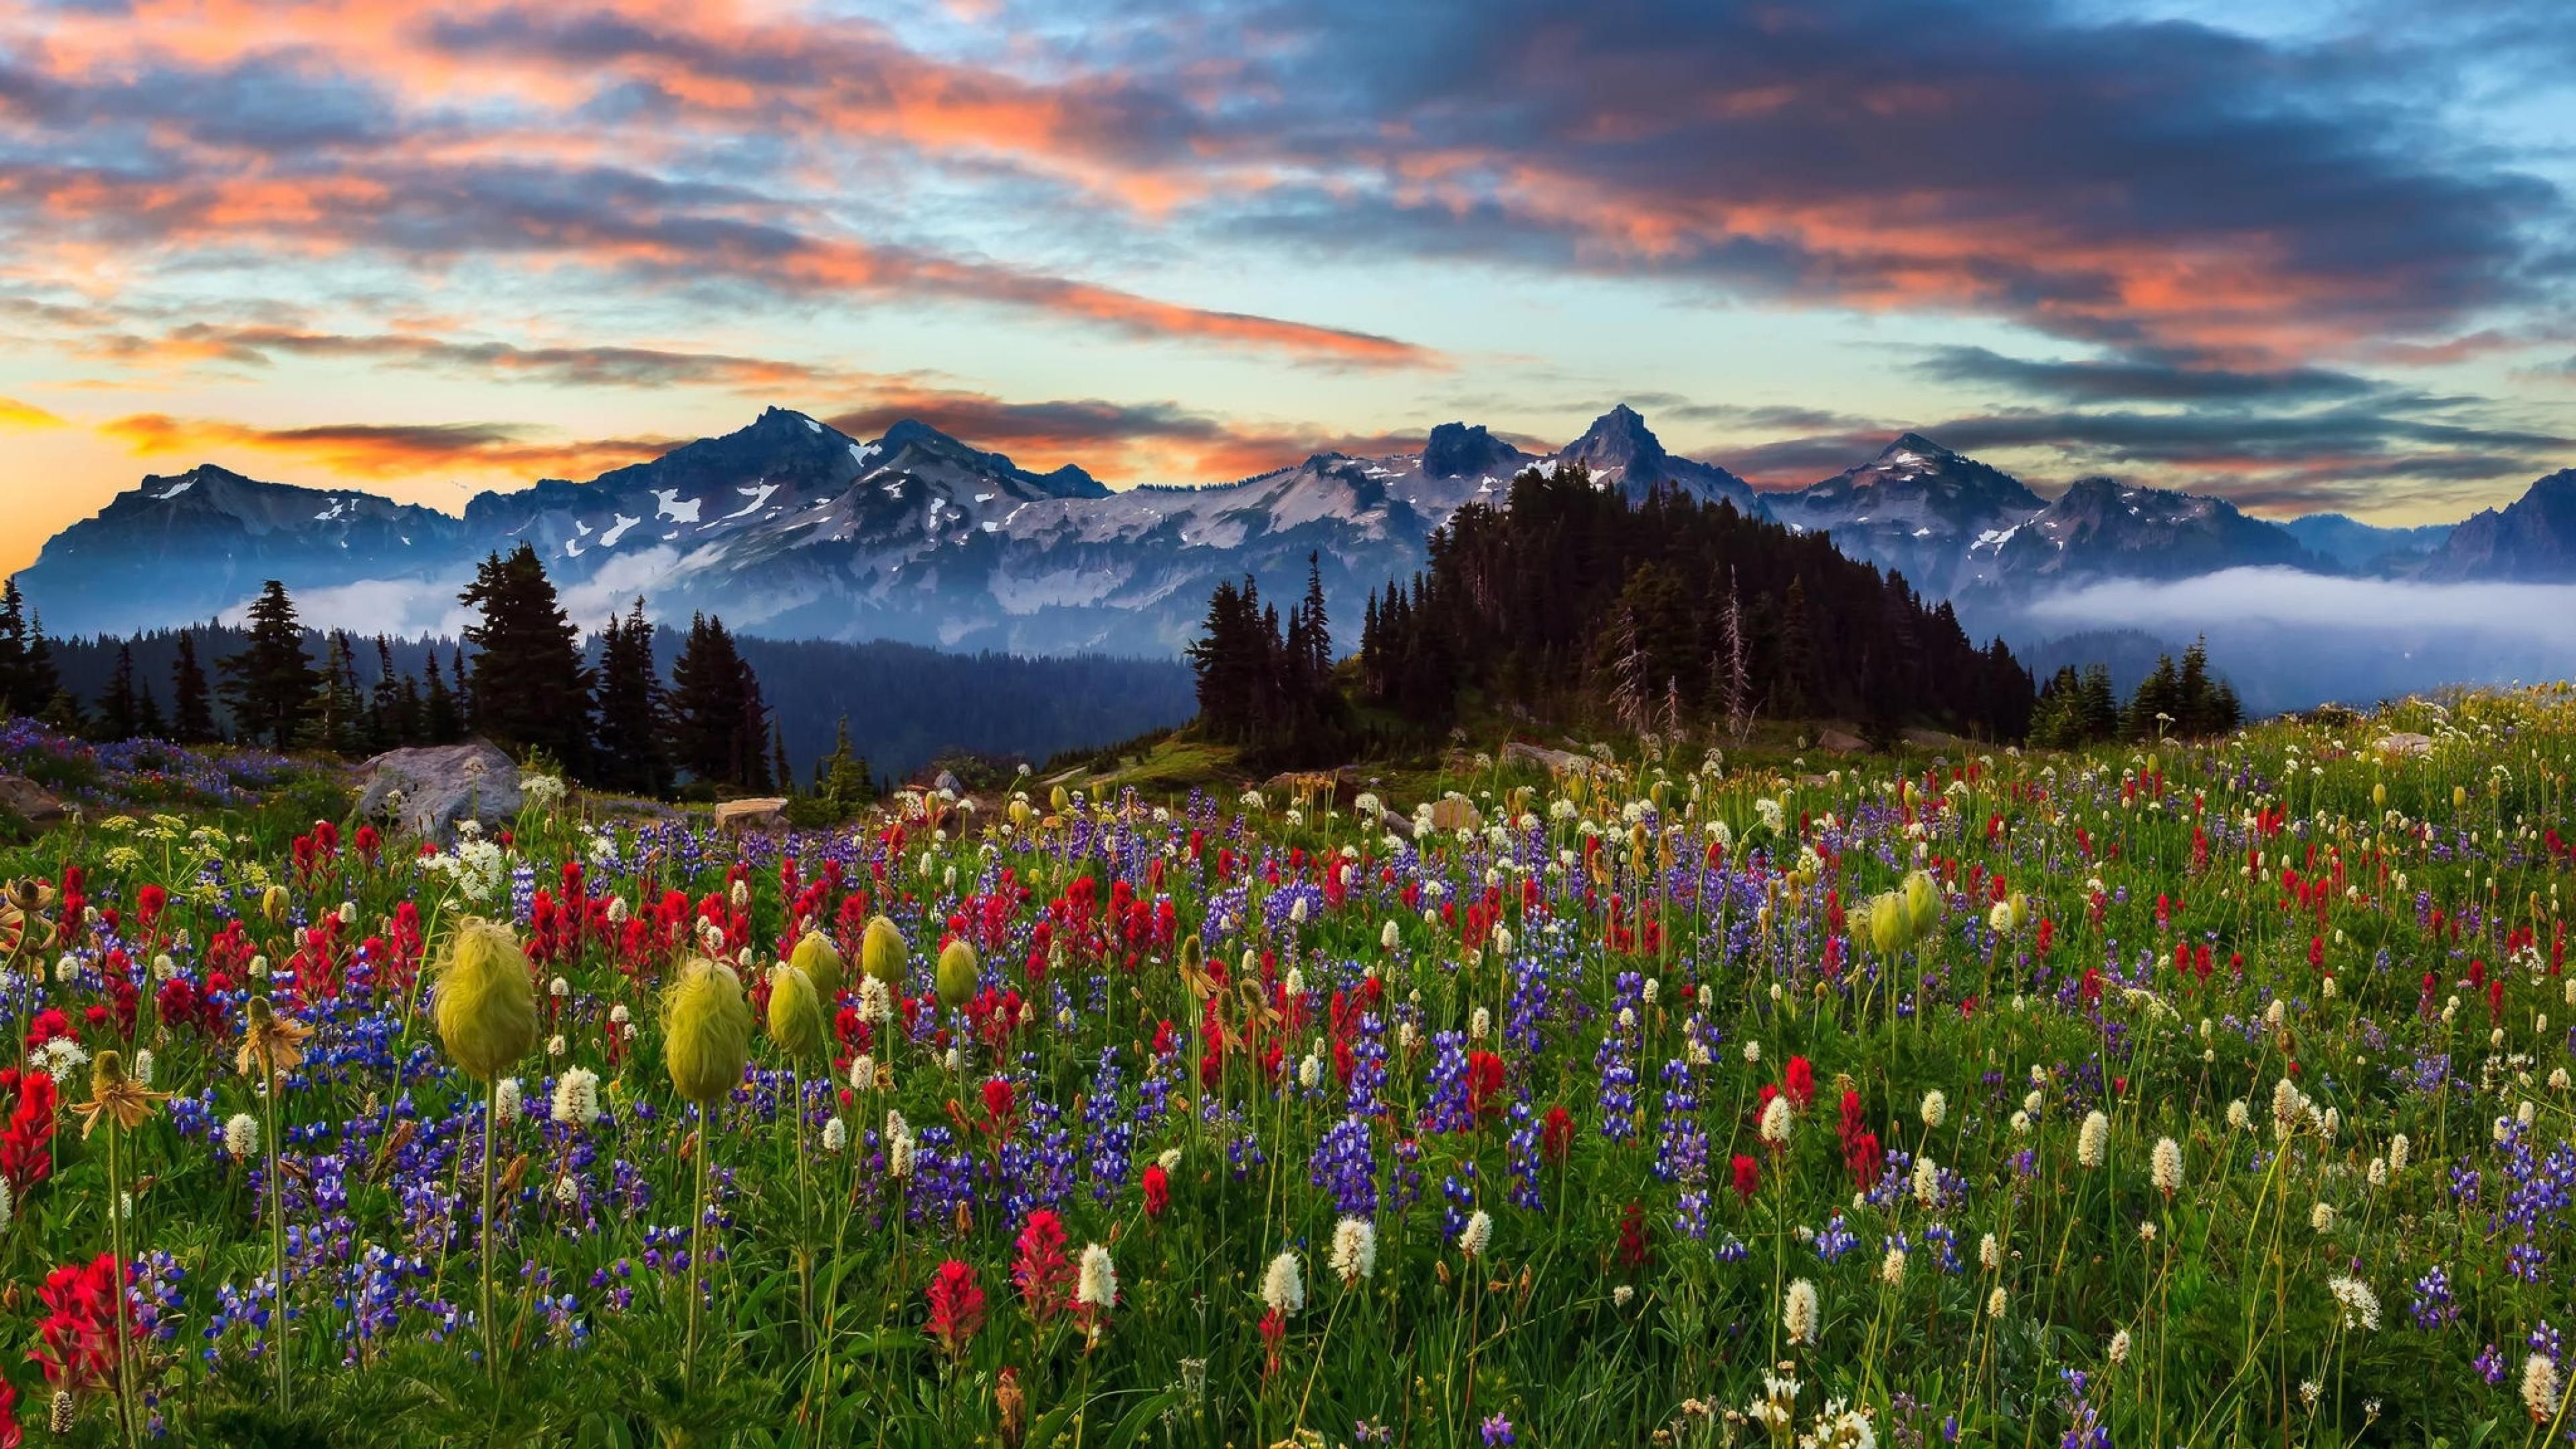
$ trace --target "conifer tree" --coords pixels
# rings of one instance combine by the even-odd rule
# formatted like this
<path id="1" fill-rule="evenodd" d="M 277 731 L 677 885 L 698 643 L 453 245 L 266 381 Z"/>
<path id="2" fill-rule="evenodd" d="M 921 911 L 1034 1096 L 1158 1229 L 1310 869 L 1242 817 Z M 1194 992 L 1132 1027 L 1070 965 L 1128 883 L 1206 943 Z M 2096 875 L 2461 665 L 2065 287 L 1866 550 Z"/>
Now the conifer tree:
<path id="1" fill-rule="evenodd" d="M 382 753 L 406 742 L 406 732 L 402 712 L 402 681 L 396 670 L 389 637 L 379 634 L 376 638 L 377 674 L 369 694 L 367 732 L 369 750 L 373 753 Z"/>
<path id="2" fill-rule="evenodd" d="M 448 685 L 435 649 L 426 651 L 426 682 L 421 709 L 421 734 L 424 744 L 439 745 L 455 743 L 462 734 L 463 725 L 455 694 Z"/>
<path id="3" fill-rule="evenodd" d="M 817 764 L 815 796 L 822 803 L 833 820 L 846 819 L 876 799 L 877 793 L 866 759 L 854 751 L 850 737 L 848 716 L 844 715 L 838 721 L 834 750 Z"/>
<path id="4" fill-rule="evenodd" d="M 720 619 L 696 615 L 674 667 L 669 699 L 675 762 L 699 783 L 752 792 L 772 789 L 768 741 L 768 715 L 756 677 Z"/>
<path id="5" fill-rule="evenodd" d="M 646 795 L 661 795 L 669 789 L 672 766 L 666 742 L 667 710 L 653 654 L 653 629 L 644 614 L 644 600 L 639 596 L 624 619 L 612 617 L 603 631 L 597 686 L 596 776 L 608 788 Z"/>
<path id="6" fill-rule="evenodd" d="M 140 705 L 137 694 L 131 641 L 120 643 L 109 685 L 101 696 L 92 722 L 97 738 L 106 741 L 120 741 L 136 738 L 140 731 Z"/>
<path id="7" fill-rule="evenodd" d="M 43 631 L 41 616 L 31 614 L 28 624 L 23 669 L 23 686 L 29 697 L 47 699 L 49 710 L 56 696 L 68 697 L 62 686 L 54 662 L 52 644 Z"/>
<path id="8" fill-rule="evenodd" d="M 221 661 L 222 695 L 243 738 L 264 741 L 280 752 L 292 747 L 305 723 L 315 694 L 316 674 L 303 650 L 301 630 L 291 599 L 280 581 L 268 580 L 250 609 L 250 640 L 245 648 Z"/>
<path id="9" fill-rule="evenodd" d="M 470 715 L 476 730 L 514 751 L 540 750 L 567 771 L 586 774 L 590 752 L 590 672 L 583 666 L 577 627 L 570 622 L 533 546 L 523 543 L 507 557 L 494 553 L 479 567 L 476 579 L 459 594 L 459 601 L 480 611 L 477 621 L 463 630 L 464 642 L 476 648 L 476 660 L 468 694 Z"/>
<path id="10" fill-rule="evenodd" d="M 354 652 L 348 634 L 336 630 L 329 638 L 324 665 L 315 681 L 313 700 L 304 723 L 301 742 L 310 748 L 353 757 L 364 752 L 367 740 L 366 703 L 355 673 Z"/>
<path id="11" fill-rule="evenodd" d="M 44 707 L 48 698 L 35 692 L 28 677 L 28 627 L 23 597 L 14 576 L 0 583 L 0 720 L 15 715 L 31 715 Z"/>
<path id="12" fill-rule="evenodd" d="M 173 711 L 171 732 L 177 742 L 192 745 L 209 743 L 217 738 L 217 729 L 208 679 L 198 659 L 193 632 L 182 631 L 177 640 L 177 655 L 173 668 Z"/>

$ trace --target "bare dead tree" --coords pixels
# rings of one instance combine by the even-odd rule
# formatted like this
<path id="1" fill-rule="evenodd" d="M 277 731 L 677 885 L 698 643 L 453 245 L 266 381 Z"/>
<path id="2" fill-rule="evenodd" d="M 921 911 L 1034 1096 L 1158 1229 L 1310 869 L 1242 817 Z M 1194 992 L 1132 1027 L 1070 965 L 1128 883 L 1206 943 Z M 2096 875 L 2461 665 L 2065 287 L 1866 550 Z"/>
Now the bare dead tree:
<path id="1" fill-rule="evenodd" d="M 1755 712 L 1740 594 L 1734 571 L 1729 569 L 1729 592 L 1723 627 L 1723 655 L 1720 662 L 1723 680 L 1723 702 L 1730 736 L 1740 747 L 1750 736 Z"/>

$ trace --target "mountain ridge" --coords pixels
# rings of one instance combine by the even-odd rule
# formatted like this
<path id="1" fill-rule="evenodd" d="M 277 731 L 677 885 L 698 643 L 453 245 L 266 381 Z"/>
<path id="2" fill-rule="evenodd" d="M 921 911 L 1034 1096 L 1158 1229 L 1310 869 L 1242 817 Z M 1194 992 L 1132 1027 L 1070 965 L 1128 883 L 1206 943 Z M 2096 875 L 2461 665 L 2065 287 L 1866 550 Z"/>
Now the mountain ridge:
<path id="1" fill-rule="evenodd" d="M 663 617 L 718 612 L 739 630 L 775 638 L 868 638 L 1038 654 L 1179 651 L 1217 580 L 1248 575 L 1273 592 L 1300 590 L 1311 558 L 1346 628 L 1365 595 L 1424 566 L 1428 537 L 1462 506 L 1501 502 L 1521 471 L 1565 465 L 1634 500 L 1661 486 L 1832 538 L 1837 548 L 1965 605 L 2103 577 L 2164 578 L 2246 564 L 2351 572 L 2352 560 L 2213 497 L 2087 478 L 2048 498 L 2010 474 L 1906 430 L 1866 461 L 1802 488 L 1758 490 L 1722 466 L 1670 453 L 1635 409 L 1617 403 L 1555 453 L 1533 454 L 1479 424 L 1441 422 L 1416 451 L 1361 458 L 1330 451 L 1228 483 L 1112 490 L 1072 463 L 1041 473 L 910 418 L 865 441 L 799 411 L 771 406 L 745 427 L 580 481 L 554 479 L 474 495 L 456 515 L 355 490 L 266 483 L 213 464 L 147 479 L 49 540 L 20 583 L 58 632 L 120 632 L 237 609 L 266 577 L 385 627 L 435 627 L 451 610 L 455 583 L 486 553 L 526 543 L 537 549 L 583 619 L 642 592 Z M 2560 522 L 2556 480 L 2576 500 L 2576 469 L 2426 550 L 2426 577 L 2477 577 L 2490 567 L 2576 578 L 2576 521 Z"/>

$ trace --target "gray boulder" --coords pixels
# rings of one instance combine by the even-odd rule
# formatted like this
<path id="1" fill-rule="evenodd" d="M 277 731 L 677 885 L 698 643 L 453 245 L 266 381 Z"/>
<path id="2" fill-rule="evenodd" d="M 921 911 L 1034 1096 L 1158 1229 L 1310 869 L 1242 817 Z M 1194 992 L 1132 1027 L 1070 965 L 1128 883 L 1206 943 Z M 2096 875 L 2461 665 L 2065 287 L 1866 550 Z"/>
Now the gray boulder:
<path id="1" fill-rule="evenodd" d="M 0 809 L 36 824 L 42 824 L 63 818 L 68 813 L 61 801 L 33 781 L 16 775 L 0 774 Z"/>
<path id="2" fill-rule="evenodd" d="M 1504 745 L 1500 758 L 1506 764 L 1524 764 L 1533 765 L 1555 774 L 1587 774 L 1595 762 L 1590 756 L 1569 751 L 1556 750 L 1512 740 Z"/>
<path id="3" fill-rule="evenodd" d="M 457 745 L 400 749 L 375 757 L 360 767 L 363 784 L 357 810 L 363 818 L 393 821 L 399 828 L 444 844 L 452 842 L 456 826 L 468 817 L 477 820 L 487 832 L 516 817 L 522 806 L 518 765 L 497 746 L 480 739 Z"/>

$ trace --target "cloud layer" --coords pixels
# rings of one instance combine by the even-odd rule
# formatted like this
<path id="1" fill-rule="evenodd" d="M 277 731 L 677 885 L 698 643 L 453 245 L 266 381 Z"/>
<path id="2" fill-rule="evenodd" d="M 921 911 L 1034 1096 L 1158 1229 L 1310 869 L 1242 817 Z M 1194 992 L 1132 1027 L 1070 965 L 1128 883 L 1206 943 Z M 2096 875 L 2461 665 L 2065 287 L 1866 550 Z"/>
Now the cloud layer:
<path id="1" fill-rule="evenodd" d="M 990 444 L 1158 482 L 1230 476 L 1330 445 L 1369 450 L 1496 398 L 1481 420 L 1523 436 L 1561 434 L 1569 397 L 1669 395 L 1667 439 L 1777 485 L 1831 473 L 1908 425 L 2055 479 L 2112 468 L 2269 507 L 2442 507 L 2490 500 L 2559 460 L 2576 432 L 2565 158 L 2483 116 L 2566 97 L 2569 51 L 2552 0 L 2490 0 L 2471 8 L 2248 6 L 2226 24 L 2128 20 L 2044 0 L 1807 0 L 1803 3 L 1165 0 L 834 8 L 747 0 L 474 0 L 428 8 L 329 0 L 0 0 L 0 318 L 20 347 L 0 379 L 0 429 L 84 426 L 118 449 L 240 448 L 360 479 L 442 468 L 566 470 L 672 435 L 669 401 L 781 401 L 867 425 L 915 412 Z M 1710 319 L 1774 318 L 1785 354 L 1845 347 L 1846 370 L 1807 363 L 1786 396 L 1771 348 L 1699 344 Z M 299 418 L 233 404 L 246 387 L 312 397 Z M 355 381 L 381 378 L 401 409 L 361 408 Z M 1557 321 L 1505 339 L 1486 311 Z"/>

